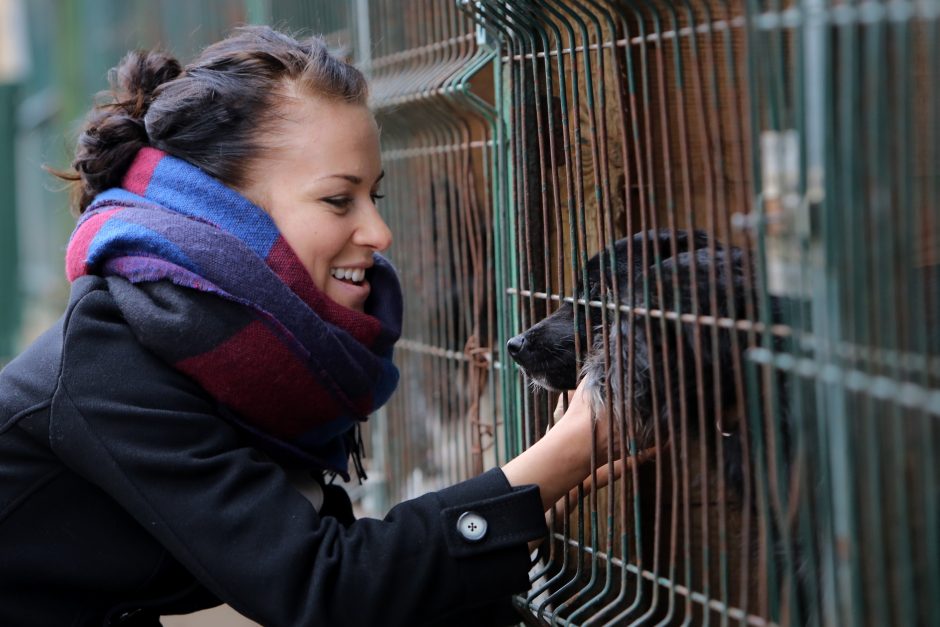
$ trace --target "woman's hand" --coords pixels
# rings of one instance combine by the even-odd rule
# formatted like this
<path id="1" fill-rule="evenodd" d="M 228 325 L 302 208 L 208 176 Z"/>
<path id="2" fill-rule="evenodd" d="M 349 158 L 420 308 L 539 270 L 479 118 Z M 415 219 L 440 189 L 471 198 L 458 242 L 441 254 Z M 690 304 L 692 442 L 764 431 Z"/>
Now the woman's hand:
<path id="1" fill-rule="evenodd" d="M 568 409 L 572 409 L 573 400 L 577 394 L 578 404 L 583 404 L 583 407 L 594 412 L 590 414 L 593 422 L 593 428 L 596 457 L 593 467 L 600 468 L 604 464 L 617 460 L 620 456 L 619 430 L 618 425 L 614 424 L 612 435 L 609 428 L 610 415 L 605 407 L 597 407 L 593 404 L 592 395 L 586 388 L 586 384 L 582 381 L 576 390 L 564 392 L 559 397 L 553 415 L 556 424 L 565 417 L 567 413 L 566 404 Z M 582 415 L 583 413 L 580 408 L 575 408 L 575 415 Z M 608 451 L 608 442 L 612 443 L 612 449 Z"/>
<path id="2" fill-rule="evenodd" d="M 564 414 L 542 438 L 501 468 L 512 486 L 532 484 L 539 485 L 544 510 L 548 510 L 560 499 L 590 475 L 592 468 L 592 451 L 602 451 L 605 463 L 607 458 L 607 426 L 601 421 L 594 420 L 590 395 L 583 381 L 571 395 L 571 402 Z"/>

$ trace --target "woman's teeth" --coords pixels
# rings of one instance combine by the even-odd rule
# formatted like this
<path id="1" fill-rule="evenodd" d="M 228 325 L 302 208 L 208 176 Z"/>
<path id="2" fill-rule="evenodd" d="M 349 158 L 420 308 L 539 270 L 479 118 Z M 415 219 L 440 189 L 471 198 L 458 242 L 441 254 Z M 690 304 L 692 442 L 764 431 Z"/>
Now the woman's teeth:
<path id="1" fill-rule="evenodd" d="M 365 276 L 365 269 L 360 268 L 356 269 L 350 268 L 332 268 L 330 272 L 333 277 L 340 280 L 344 280 L 356 283 L 362 282 Z"/>

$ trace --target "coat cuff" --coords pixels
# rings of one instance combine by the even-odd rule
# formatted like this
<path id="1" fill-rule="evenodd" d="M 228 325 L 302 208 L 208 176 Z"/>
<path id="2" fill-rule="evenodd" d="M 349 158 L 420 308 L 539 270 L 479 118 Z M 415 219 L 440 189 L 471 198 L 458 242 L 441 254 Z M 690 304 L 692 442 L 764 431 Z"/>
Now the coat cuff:
<path id="1" fill-rule="evenodd" d="M 545 522 L 541 507 L 540 493 L 537 486 L 525 486 L 513 490 L 507 494 L 443 509 L 441 513 L 441 520 L 445 530 L 445 537 L 449 553 L 455 557 L 463 557 L 523 544 L 545 535 Z"/>
<path id="2" fill-rule="evenodd" d="M 470 594 L 478 599 L 493 598 L 527 589 L 530 558 L 527 545 L 528 541 L 545 537 L 547 530 L 538 485 L 511 487 L 501 469 L 495 468 L 477 477 L 437 492 L 443 502 L 440 517 L 440 522 L 449 554 L 460 561 L 463 578 L 473 589 Z"/>

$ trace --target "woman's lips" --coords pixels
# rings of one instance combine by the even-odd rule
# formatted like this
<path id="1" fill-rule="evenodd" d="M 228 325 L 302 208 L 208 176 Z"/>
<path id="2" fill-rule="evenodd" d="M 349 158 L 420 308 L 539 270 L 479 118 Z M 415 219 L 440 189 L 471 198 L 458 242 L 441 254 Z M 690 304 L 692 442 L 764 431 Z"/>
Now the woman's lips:
<path id="1" fill-rule="evenodd" d="M 370 293 L 371 287 L 367 279 L 363 279 L 360 283 L 354 283 L 345 280 L 341 280 L 331 276 L 330 280 L 335 284 L 339 294 L 347 295 L 349 301 L 362 306 Z"/>

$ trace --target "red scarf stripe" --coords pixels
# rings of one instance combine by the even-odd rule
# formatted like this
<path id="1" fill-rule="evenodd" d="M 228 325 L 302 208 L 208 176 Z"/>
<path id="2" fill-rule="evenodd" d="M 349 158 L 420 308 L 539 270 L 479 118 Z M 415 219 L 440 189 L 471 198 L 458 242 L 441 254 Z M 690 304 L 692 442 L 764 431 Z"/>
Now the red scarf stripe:
<path id="1" fill-rule="evenodd" d="M 166 153 L 150 147 L 146 147 L 141 149 L 125 176 L 122 183 L 122 187 L 127 190 L 139 195 L 144 196 L 159 162 L 164 157 Z"/>
<path id="2" fill-rule="evenodd" d="M 107 221 L 117 212 L 123 208 L 116 208 L 102 211 L 86 220 L 74 233 L 68 244 L 66 259 L 66 271 L 67 277 L 70 282 L 87 273 L 88 269 L 87 264 L 88 253 L 94 239 Z"/>
<path id="3" fill-rule="evenodd" d="M 239 414 L 248 419 L 251 425 L 277 437 L 293 439 L 345 412 L 343 408 L 295 354 L 261 321 L 254 321 L 211 350 L 178 362 L 176 367 L 198 382 L 208 393 L 225 406 L 238 409 Z M 266 373 L 270 377 L 263 381 L 258 379 L 258 373 Z M 310 408 L 318 408 L 311 416 Z"/>
<path id="4" fill-rule="evenodd" d="M 370 348 L 381 331 L 381 324 L 377 318 L 345 308 L 328 297 L 315 287 L 313 280 L 303 267 L 293 250 L 281 235 L 272 247 L 266 262 L 280 279 L 312 309 L 320 314 L 321 318 L 343 328 L 359 342 Z"/>

